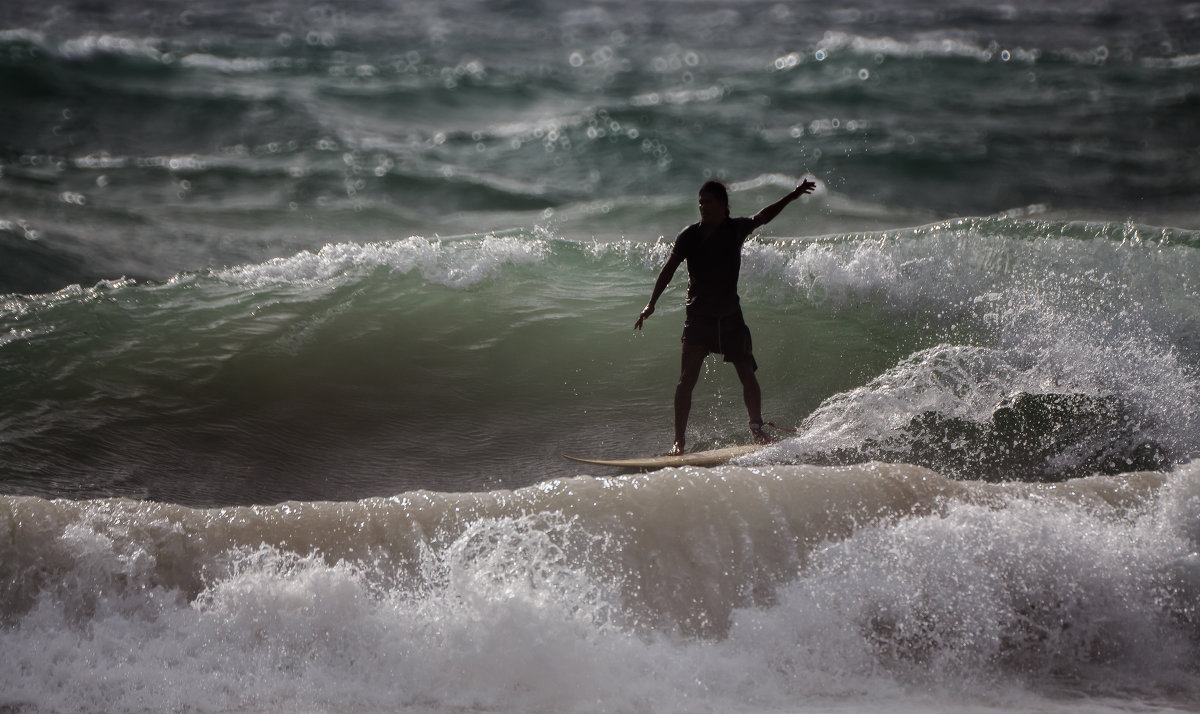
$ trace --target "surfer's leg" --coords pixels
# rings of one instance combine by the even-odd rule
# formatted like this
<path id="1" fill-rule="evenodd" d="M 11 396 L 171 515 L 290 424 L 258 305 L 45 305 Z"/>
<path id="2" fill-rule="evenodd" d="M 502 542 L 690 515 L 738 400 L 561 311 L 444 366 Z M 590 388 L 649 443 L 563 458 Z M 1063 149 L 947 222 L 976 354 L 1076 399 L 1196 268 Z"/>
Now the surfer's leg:
<path id="1" fill-rule="evenodd" d="M 744 359 L 733 363 L 743 387 L 744 402 L 748 413 L 752 434 L 756 443 L 767 443 L 770 439 L 762 430 L 763 422 L 761 411 L 761 389 L 755 375 L 755 365 L 752 359 Z"/>
<path id="2" fill-rule="evenodd" d="M 684 453 L 686 438 L 686 428 L 690 413 L 692 393 L 700 374 L 704 360 L 709 352 L 705 347 L 684 341 L 682 345 L 681 362 L 681 373 L 676 388 L 674 399 L 675 421 L 675 438 L 671 454 Z"/>

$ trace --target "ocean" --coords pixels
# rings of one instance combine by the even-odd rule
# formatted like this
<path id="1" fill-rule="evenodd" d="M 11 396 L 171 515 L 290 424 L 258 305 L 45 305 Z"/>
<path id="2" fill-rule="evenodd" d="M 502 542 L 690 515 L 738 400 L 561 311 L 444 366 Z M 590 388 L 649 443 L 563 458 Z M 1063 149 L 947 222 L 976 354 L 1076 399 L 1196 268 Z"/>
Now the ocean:
<path id="1" fill-rule="evenodd" d="M 1200 4 L 1162 0 L 764 2 L 685 0 L 263 0 L 12 0 L 0 10 L 0 712 L 670 713 L 1200 712 Z M 669 449 L 686 276 L 682 267 L 641 333 L 632 328 L 679 230 L 698 219 L 696 191 L 711 177 L 728 183 L 733 215 L 751 215 L 808 178 L 817 184 L 744 247 L 739 292 L 756 351 L 766 419 L 787 428 L 772 446 L 722 467 L 629 472 L 562 459 L 656 455 Z M 715 448 L 751 440 L 735 370 L 710 357 L 694 395 L 688 447 Z"/>

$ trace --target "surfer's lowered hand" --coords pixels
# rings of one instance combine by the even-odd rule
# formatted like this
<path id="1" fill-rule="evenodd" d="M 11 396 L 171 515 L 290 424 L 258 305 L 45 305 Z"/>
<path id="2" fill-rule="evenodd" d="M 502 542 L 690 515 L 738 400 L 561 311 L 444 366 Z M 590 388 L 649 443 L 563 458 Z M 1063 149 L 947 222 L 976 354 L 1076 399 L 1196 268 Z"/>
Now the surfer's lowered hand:
<path id="1" fill-rule="evenodd" d="M 655 309 L 654 305 L 652 303 L 648 303 L 640 314 L 640 315 L 634 326 L 635 331 L 637 330 L 641 330 L 645 319 L 649 317 L 654 313 Z"/>
<path id="2" fill-rule="evenodd" d="M 684 260 L 682 256 L 673 251 L 669 256 L 657 278 L 650 298 L 640 315 L 634 327 L 635 331 L 642 329 L 644 321 L 654 313 L 657 301 L 665 290 L 677 268 L 681 265 Z"/>

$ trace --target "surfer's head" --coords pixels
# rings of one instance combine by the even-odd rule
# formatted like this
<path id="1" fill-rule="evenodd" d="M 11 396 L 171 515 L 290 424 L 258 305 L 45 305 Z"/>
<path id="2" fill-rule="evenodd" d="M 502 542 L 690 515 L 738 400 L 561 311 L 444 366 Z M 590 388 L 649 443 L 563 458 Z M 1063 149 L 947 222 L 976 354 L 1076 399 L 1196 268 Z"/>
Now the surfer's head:
<path id="1" fill-rule="evenodd" d="M 728 191 L 725 185 L 719 181 L 711 180 L 703 184 L 699 191 L 699 206 L 702 222 L 719 221 L 729 216 Z"/>

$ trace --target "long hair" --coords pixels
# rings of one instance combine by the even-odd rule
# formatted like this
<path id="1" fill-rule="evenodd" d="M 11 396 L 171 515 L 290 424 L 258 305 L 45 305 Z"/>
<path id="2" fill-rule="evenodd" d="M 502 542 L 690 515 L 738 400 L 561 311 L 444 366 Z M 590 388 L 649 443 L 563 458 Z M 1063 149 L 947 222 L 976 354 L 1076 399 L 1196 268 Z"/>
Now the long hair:
<path id="1" fill-rule="evenodd" d="M 730 212 L 729 208 L 728 189 L 722 182 L 715 180 L 709 180 L 702 185 L 699 191 L 700 194 L 708 193 L 713 195 L 720 199 L 726 206 L 726 217 Z"/>

